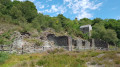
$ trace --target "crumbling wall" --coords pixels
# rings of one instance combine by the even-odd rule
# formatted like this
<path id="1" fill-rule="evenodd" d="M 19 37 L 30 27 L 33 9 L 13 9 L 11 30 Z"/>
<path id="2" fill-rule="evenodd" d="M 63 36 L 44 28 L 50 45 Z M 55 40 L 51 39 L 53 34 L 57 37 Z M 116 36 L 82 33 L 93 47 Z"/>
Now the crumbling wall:
<path id="1" fill-rule="evenodd" d="M 90 42 L 86 40 L 81 39 L 77 39 L 76 41 L 76 45 L 77 49 L 91 49 Z"/>
<path id="2" fill-rule="evenodd" d="M 68 37 L 66 36 L 58 36 L 58 37 L 53 34 L 49 34 L 47 37 L 48 40 L 50 41 L 54 41 L 55 45 L 60 46 L 68 46 Z"/>
<path id="3" fill-rule="evenodd" d="M 94 39 L 89 39 L 90 44 L 90 48 L 93 49 L 95 48 L 95 44 Z"/>
<path id="4" fill-rule="evenodd" d="M 95 47 L 100 48 L 108 48 L 109 44 L 108 46 L 108 43 L 100 39 L 94 39 Z"/>
<path id="5" fill-rule="evenodd" d="M 68 36 L 58 36 L 58 37 L 53 34 L 48 34 L 47 39 L 50 41 L 54 41 L 54 44 L 58 46 L 69 46 L 64 48 L 69 49 L 70 49 L 72 45 L 72 38 Z"/>
<path id="6" fill-rule="evenodd" d="M 91 49 L 90 42 L 86 40 L 85 41 L 85 49 Z"/>
<path id="7" fill-rule="evenodd" d="M 58 36 L 60 37 L 56 37 L 56 40 L 57 44 L 55 45 L 64 46 L 69 46 L 68 41 L 68 37 L 66 36 Z"/>
<path id="8" fill-rule="evenodd" d="M 76 42 L 77 45 L 76 45 L 78 49 L 82 49 L 83 47 L 82 43 L 82 39 L 77 39 Z"/>
<path id="9" fill-rule="evenodd" d="M 74 48 L 81 49 L 89 49 L 102 48 L 108 48 L 108 43 L 102 40 L 95 39 L 85 40 L 79 38 L 77 39 L 76 40 L 71 38 L 72 37 L 66 36 L 58 36 L 58 37 L 53 34 L 49 34 L 47 37 L 47 38 L 49 41 L 53 41 L 55 45 L 60 46 L 68 46 L 67 50 L 68 48 L 69 50 L 73 49 L 72 46 L 74 46 Z"/>

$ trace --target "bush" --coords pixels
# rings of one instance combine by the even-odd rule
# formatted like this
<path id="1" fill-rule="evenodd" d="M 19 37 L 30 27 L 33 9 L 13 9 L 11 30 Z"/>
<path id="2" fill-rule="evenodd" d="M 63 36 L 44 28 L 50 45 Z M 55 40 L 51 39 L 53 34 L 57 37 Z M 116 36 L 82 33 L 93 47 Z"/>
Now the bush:
<path id="1" fill-rule="evenodd" d="M 91 64 L 92 65 L 96 65 L 97 64 L 94 60 Z"/>
<path id="2" fill-rule="evenodd" d="M 90 55 L 92 57 L 94 57 L 100 54 L 101 53 L 95 52 L 91 52 Z"/>
<path id="3" fill-rule="evenodd" d="M 47 63 L 45 60 L 39 60 L 37 63 L 37 65 L 41 66 Z"/>
<path id="4" fill-rule="evenodd" d="M 38 46 L 42 46 L 43 44 L 44 43 L 40 41 L 36 41 L 36 45 Z"/>
<path id="5" fill-rule="evenodd" d="M 85 61 L 80 59 L 76 59 L 77 63 L 78 61 L 80 65 L 84 64 L 85 62 Z"/>

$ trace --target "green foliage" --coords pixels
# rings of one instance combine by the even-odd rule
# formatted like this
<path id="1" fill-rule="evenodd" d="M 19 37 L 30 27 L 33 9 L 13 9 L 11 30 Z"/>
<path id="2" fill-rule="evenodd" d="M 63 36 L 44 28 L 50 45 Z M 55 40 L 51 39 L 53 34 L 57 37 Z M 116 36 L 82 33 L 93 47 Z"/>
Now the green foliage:
<path id="1" fill-rule="evenodd" d="M 120 38 L 117 42 L 117 47 L 120 47 Z"/>
<path id="2" fill-rule="evenodd" d="M 38 46 L 42 46 L 43 44 L 43 42 L 37 41 L 36 42 L 37 47 Z"/>
<path id="3" fill-rule="evenodd" d="M 99 23 L 103 20 L 100 18 L 96 18 L 91 22 L 93 22 L 92 25 L 97 24 L 95 23 Z"/>
<path id="4" fill-rule="evenodd" d="M 118 40 L 117 35 L 115 31 L 111 29 L 104 29 L 106 28 L 102 25 L 98 24 L 96 24 L 93 28 L 92 36 L 93 38 L 105 40 L 107 42 L 112 43 L 116 43 Z"/>
<path id="5" fill-rule="evenodd" d="M 14 39 L 12 38 L 11 37 L 11 32 L 9 31 L 7 32 L 6 32 L 1 35 L 0 36 L 0 45 L 8 45 L 12 43 Z"/>
<path id="6" fill-rule="evenodd" d="M 88 40 L 89 38 L 88 33 L 84 33 L 86 34 L 83 34 L 83 38 Z"/>
<path id="7" fill-rule="evenodd" d="M 17 7 L 13 6 L 10 11 L 10 15 L 14 18 L 12 19 L 17 19 L 21 17 L 22 17 L 22 13 Z"/>
<path id="8" fill-rule="evenodd" d="M 77 58 L 71 55 L 67 54 L 51 54 L 46 56 L 45 56 L 40 59 L 37 63 L 37 65 L 41 66 L 50 67 L 67 67 L 65 66 L 70 67 L 84 67 L 85 65 L 85 61 L 80 58 Z"/>
<path id="9" fill-rule="evenodd" d="M 8 53 L 0 52 L 0 64 L 3 64 L 9 57 Z"/>
<path id="10" fill-rule="evenodd" d="M 39 60 L 37 63 L 37 65 L 41 66 L 46 64 L 46 61 L 44 60 Z"/>
<path id="11" fill-rule="evenodd" d="M 26 18 L 27 22 L 32 22 L 32 21 L 37 15 L 37 9 L 36 9 L 34 4 L 33 3 L 29 1 L 26 1 L 21 3 L 19 8 L 23 14 L 22 15 Z"/>
<path id="12" fill-rule="evenodd" d="M 105 40 L 106 42 L 113 43 L 118 45 L 120 44 L 118 40 L 119 38 L 120 40 L 120 20 L 110 19 L 106 19 L 96 18 L 92 20 L 87 18 L 84 18 L 79 20 L 75 19 L 76 20 L 71 20 L 67 18 L 62 14 L 60 14 L 56 17 L 51 17 L 47 15 L 44 15 L 40 13 L 37 13 L 37 11 L 36 7 L 33 2 L 27 1 L 29 0 L 23 2 L 15 0 L 12 3 L 11 0 L 0 0 L 0 24 L 1 22 L 4 23 L 9 23 L 20 26 L 22 28 L 21 32 L 27 32 L 32 30 L 35 29 L 40 32 L 40 31 L 45 30 L 45 29 L 50 27 L 51 28 L 55 29 L 55 31 L 60 33 L 62 32 L 67 33 L 72 36 L 81 37 L 85 39 L 89 39 L 89 37 L 85 34 L 82 33 L 79 28 L 80 26 L 85 25 L 91 24 L 93 26 L 92 37 L 93 38 Z M 0 42 L 3 43 L 7 40 L 5 39 L 1 40 L 0 38 Z"/>
<path id="13" fill-rule="evenodd" d="M 84 25 L 92 24 L 92 20 L 91 20 L 87 18 L 82 18 L 84 19 L 81 19 L 77 22 L 81 25 L 79 26 Z"/>

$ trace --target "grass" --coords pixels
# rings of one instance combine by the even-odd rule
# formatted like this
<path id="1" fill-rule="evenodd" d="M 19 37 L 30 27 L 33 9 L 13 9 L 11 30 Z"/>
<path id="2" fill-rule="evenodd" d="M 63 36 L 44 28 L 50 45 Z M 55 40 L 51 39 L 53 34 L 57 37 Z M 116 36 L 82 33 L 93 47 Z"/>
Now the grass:
<path id="1" fill-rule="evenodd" d="M 9 67 L 13 66 L 18 63 L 23 63 L 23 62 L 26 63 L 26 61 L 30 61 L 33 60 L 38 59 L 43 55 L 45 54 L 28 54 L 20 55 L 12 54 L 8 57 L 10 57 L 6 62 L 5 60 L 4 64 L 1 64 L 0 67 Z M 24 65 L 25 64 L 23 64 L 23 65 Z"/>
<path id="2" fill-rule="evenodd" d="M 102 52 L 95 52 L 91 51 L 90 53 L 90 51 L 84 52 L 78 52 L 80 53 L 72 52 L 66 52 L 58 53 L 55 51 L 57 50 L 53 51 L 53 53 L 48 55 L 41 58 L 37 63 L 38 66 L 49 67 L 86 67 L 86 62 L 91 61 L 89 59 L 92 57 L 96 56 Z"/>
<path id="3" fill-rule="evenodd" d="M 0 64 L 3 64 L 9 57 L 8 53 L 1 52 L 0 55 Z"/>
<path id="4" fill-rule="evenodd" d="M 76 58 L 67 54 L 54 54 L 44 57 L 37 62 L 37 65 L 45 67 L 77 67 L 84 66 L 85 62 L 85 61 L 80 58 Z"/>
<path id="5" fill-rule="evenodd" d="M 103 56 L 98 58 L 96 56 L 93 60 L 97 63 L 96 64 L 100 65 L 104 65 L 108 67 L 114 65 L 120 65 L 120 56 L 116 55 L 119 54 L 115 51 L 108 51 L 106 52 L 105 52 Z"/>
<path id="6" fill-rule="evenodd" d="M 41 66 L 46 67 L 86 67 L 89 66 L 85 63 L 90 62 L 90 65 L 105 65 L 106 67 L 114 65 L 120 65 L 120 58 L 117 54 L 120 52 L 112 51 L 89 51 L 73 52 L 69 52 L 62 49 L 58 50 L 59 49 L 56 49 L 52 51 L 48 51 L 47 53 L 35 54 L 31 54 L 17 55 L 13 54 L 9 56 L 11 58 L 6 59 L 2 65 L 0 65 L 0 67 L 37 67 Z M 99 57 L 96 57 L 102 54 L 105 54 Z"/>

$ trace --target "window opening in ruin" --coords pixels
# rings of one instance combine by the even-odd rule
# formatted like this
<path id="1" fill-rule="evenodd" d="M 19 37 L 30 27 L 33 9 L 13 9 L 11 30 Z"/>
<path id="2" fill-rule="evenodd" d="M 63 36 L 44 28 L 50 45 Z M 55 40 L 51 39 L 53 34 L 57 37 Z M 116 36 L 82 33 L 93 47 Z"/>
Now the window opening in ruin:
<path id="1" fill-rule="evenodd" d="M 82 41 L 82 46 L 85 46 L 85 41 Z"/>

